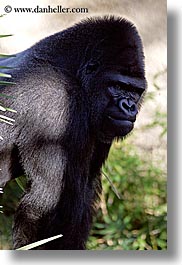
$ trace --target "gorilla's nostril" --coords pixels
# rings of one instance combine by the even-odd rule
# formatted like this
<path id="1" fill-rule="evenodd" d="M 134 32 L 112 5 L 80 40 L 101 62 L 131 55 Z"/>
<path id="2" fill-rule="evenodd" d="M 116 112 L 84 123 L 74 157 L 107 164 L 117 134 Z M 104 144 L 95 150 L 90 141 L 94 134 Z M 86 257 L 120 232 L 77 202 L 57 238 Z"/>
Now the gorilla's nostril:
<path id="1" fill-rule="evenodd" d="M 130 108 L 131 111 L 135 111 L 136 109 L 136 107 L 134 103 Z"/>
<path id="2" fill-rule="evenodd" d="M 122 107 L 127 110 L 131 109 L 130 108 L 124 101 L 122 104 Z"/>

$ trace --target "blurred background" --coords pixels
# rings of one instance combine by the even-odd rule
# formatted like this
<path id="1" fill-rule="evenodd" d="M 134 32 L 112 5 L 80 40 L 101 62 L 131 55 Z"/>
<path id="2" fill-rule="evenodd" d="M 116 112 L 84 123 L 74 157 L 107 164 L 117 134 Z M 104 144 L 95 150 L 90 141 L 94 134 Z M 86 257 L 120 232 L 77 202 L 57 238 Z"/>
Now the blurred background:
<path id="1" fill-rule="evenodd" d="M 4 8 L 8 5 L 12 7 L 25 8 L 45 8 L 49 5 L 53 8 L 59 5 L 68 8 L 88 8 L 88 13 L 49 14 L 45 13 L 17 13 L 13 11 L 0 18 L 0 34 L 12 34 L 14 36 L 0 39 L 0 53 L 13 54 L 21 51 L 29 47 L 42 38 L 66 28 L 86 17 L 110 14 L 127 18 L 135 24 L 143 40 L 146 66 L 146 76 L 148 83 L 148 92 L 133 132 L 124 142 L 118 142 L 113 144 L 107 163 L 103 168 L 103 172 L 111 179 L 121 198 L 120 200 L 113 191 L 113 187 L 103 175 L 103 192 L 97 218 L 96 216 L 88 243 L 88 249 L 103 250 L 165 250 L 167 246 L 167 236 L 166 173 L 167 164 L 166 151 L 166 134 L 167 80 L 167 21 L 166 0 L 153 1 L 149 0 L 114 0 L 110 1 L 104 0 L 75 0 L 69 1 L 61 0 L 29 0 L 25 1 L 21 0 L 0 0 L 0 14 L 5 14 Z M 5 189 L 3 199 L 1 195 L 0 205 L 4 205 L 4 213 L 0 215 L 0 249 L 12 249 L 11 233 L 12 217 L 22 193 L 21 187 L 13 180 Z"/>

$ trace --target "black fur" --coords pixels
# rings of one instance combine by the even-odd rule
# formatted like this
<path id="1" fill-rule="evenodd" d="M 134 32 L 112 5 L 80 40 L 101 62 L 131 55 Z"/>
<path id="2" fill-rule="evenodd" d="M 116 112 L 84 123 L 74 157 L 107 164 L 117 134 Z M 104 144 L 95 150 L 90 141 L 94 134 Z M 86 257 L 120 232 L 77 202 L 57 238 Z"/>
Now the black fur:
<path id="1" fill-rule="evenodd" d="M 7 181 L 18 176 L 24 172 L 28 179 L 28 186 L 16 212 L 13 231 L 14 249 L 33 242 L 59 234 L 63 234 L 62 238 L 44 245 L 39 249 L 84 249 L 101 189 L 100 169 L 107 157 L 113 138 L 122 138 L 132 130 L 136 116 L 146 85 L 144 74 L 144 65 L 142 43 L 135 27 L 129 22 L 121 18 L 105 17 L 101 18 L 88 19 L 70 28 L 42 40 L 29 49 L 16 55 L 16 57 L 0 61 L 0 65 L 11 66 L 13 70 L 7 70 L 12 76 L 17 85 L 0 87 L 1 93 L 13 96 L 13 98 L 1 98 L 2 104 L 16 110 L 18 114 L 8 114 L 16 120 L 13 126 L 1 124 L 0 133 L 5 138 L 0 143 L 0 187 L 4 186 Z M 116 83 L 124 79 L 124 88 Z"/>

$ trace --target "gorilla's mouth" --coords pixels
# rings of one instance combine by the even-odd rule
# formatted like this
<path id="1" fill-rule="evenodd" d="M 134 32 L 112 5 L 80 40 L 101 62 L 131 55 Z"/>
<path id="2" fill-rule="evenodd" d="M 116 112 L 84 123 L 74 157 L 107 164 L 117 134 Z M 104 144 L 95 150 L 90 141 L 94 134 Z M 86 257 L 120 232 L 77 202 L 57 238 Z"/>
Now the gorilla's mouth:
<path id="1" fill-rule="evenodd" d="M 124 119 L 120 117 L 115 115 L 115 116 L 108 115 L 107 117 L 108 121 L 107 123 L 112 130 L 112 131 L 115 135 L 116 136 L 124 136 L 130 132 L 133 129 L 134 125 L 134 121 L 136 120 L 132 119 Z"/>
<path id="2" fill-rule="evenodd" d="M 133 129 L 135 120 L 134 118 L 132 122 L 131 118 L 130 120 L 119 117 L 119 115 L 107 115 L 105 117 L 101 132 L 101 141 L 106 142 L 110 142 L 116 137 L 123 137 L 127 135 Z"/>
<path id="3" fill-rule="evenodd" d="M 134 121 L 127 119 L 122 119 L 119 117 L 114 117 L 109 115 L 108 117 L 107 115 L 108 119 L 110 119 L 112 122 L 117 123 L 118 123 L 119 126 L 120 122 L 122 127 L 122 123 L 124 125 L 128 123 L 126 122 L 133 123 Z"/>
<path id="4" fill-rule="evenodd" d="M 114 112 L 107 115 L 107 117 L 108 119 L 116 121 L 127 121 L 132 123 L 136 121 L 136 116 L 129 116 L 125 115 L 124 117 L 124 115 L 117 112 Z"/>
<path id="5" fill-rule="evenodd" d="M 122 129 L 126 128 L 130 129 L 129 128 L 133 129 L 133 124 L 135 123 L 129 120 L 121 119 L 118 117 L 116 117 L 108 116 L 108 118 L 113 125 Z"/>

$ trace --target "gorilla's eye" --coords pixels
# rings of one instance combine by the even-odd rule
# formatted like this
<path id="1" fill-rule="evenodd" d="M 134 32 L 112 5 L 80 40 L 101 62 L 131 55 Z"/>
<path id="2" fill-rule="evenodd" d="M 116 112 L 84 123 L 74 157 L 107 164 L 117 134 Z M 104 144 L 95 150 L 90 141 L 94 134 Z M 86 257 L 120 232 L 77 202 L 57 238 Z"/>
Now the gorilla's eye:
<path id="1" fill-rule="evenodd" d="M 86 74 L 89 74 L 94 72 L 98 69 L 99 65 L 99 63 L 97 62 L 91 62 L 93 63 L 88 63 L 87 67 L 86 68 Z"/>
<path id="2" fill-rule="evenodd" d="M 113 97 L 120 97 L 121 95 L 121 89 L 119 85 L 115 85 L 113 86 L 109 86 L 108 88 L 109 94 Z"/>

